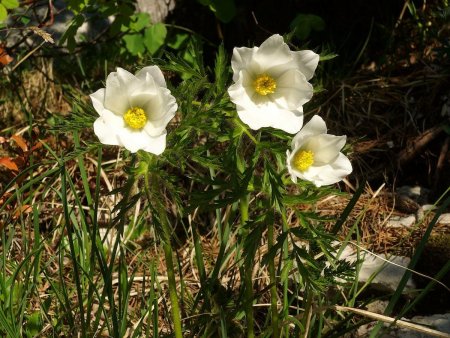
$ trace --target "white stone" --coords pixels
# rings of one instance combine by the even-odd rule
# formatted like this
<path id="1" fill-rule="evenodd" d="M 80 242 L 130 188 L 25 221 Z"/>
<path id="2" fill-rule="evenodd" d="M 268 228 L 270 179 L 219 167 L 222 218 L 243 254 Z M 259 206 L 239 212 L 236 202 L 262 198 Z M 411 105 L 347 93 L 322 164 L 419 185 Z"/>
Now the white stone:
<path id="1" fill-rule="evenodd" d="M 402 278 L 410 261 L 410 258 L 398 256 L 387 256 L 384 254 L 379 254 L 378 257 L 368 254 L 366 254 L 359 272 L 359 282 L 367 282 L 372 276 L 376 276 L 372 279 L 371 285 L 381 289 L 385 289 L 393 291 L 397 289 L 399 283 Z M 415 284 L 410 276 L 403 291 L 406 291 L 415 288 Z"/>
<path id="2" fill-rule="evenodd" d="M 388 221 L 386 223 L 386 227 L 398 228 L 401 227 L 409 227 L 415 224 L 416 220 L 416 219 L 415 215 L 410 215 L 405 217 L 399 216 L 394 216 L 390 217 Z"/>
<path id="3" fill-rule="evenodd" d="M 366 306 L 368 311 L 379 314 L 383 314 L 389 303 L 388 301 L 378 300 L 376 300 L 371 302 Z"/>
<path id="4" fill-rule="evenodd" d="M 396 290 L 398 285 L 406 270 L 405 267 L 407 267 L 410 262 L 410 258 L 406 257 L 390 255 L 380 254 L 375 255 L 362 250 L 360 250 L 359 257 L 361 262 L 358 279 L 360 283 L 365 283 L 370 279 L 372 275 L 376 275 L 372 281 L 371 285 L 381 289 L 392 291 Z M 351 245 L 347 245 L 342 251 L 342 253 L 338 259 L 347 261 L 354 264 L 357 260 L 357 255 L 356 250 Z M 410 277 L 403 291 L 405 292 L 415 288 L 415 284 L 411 277 Z M 333 242 L 333 246 L 335 246 L 337 242 Z"/>
<path id="5" fill-rule="evenodd" d="M 437 223 L 449 225 L 447 224 L 450 224 L 450 213 L 443 213 L 445 214 L 441 214 L 438 219 Z"/>
<path id="6" fill-rule="evenodd" d="M 398 256 L 381 254 L 375 255 L 362 250 L 360 250 L 359 255 L 360 262 L 358 279 L 359 283 L 365 283 L 374 276 L 370 285 L 381 290 L 392 292 L 396 290 L 401 279 L 406 270 L 405 267 L 407 267 L 410 262 L 410 258 Z M 339 250 L 343 250 L 340 256 L 335 258 L 341 260 L 345 260 L 350 263 L 354 263 L 359 259 L 355 248 L 350 244 L 343 248 L 339 248 L 340 243 L 336 241 L 331 244 L 336 250 L 336 255 Z M 405 293 L 415 288 L 415 284 L 410 276 L 403 291 Z M 307 243 L 302 243 L 298 242 L 297 245 L 304 247 L 308 247 Z M 296 280 L 297 274 L 292 277 Z M 296 262 L 294 261 L 293 266 L 296 267 Z"/>
<path id="7" fill-rule="evenodd" d="M 439 331 L 445 333 L 450 334 L 450 312 L 445 314 L 436 314 L 429 316 L 416 316 L 410 319 L 401 318 L 403 320 L 408 321 L 417 324 L 425 326 L 431 329 Z M 409 329 L 396 327 L 397 326 L 393 325 L 390 330 L 386 333 L 379 336 L 381 338 L 390 338 L 394 337 L 399 338 L 425 338 L 434 337 L 434 336 L 424 333 Z M 355 337 L 368 337 L 373 328 L 376 324 L 376 322 L 372 322 L 358 328 Z M 391 324 L 386 324 L 383 325 L 387 327 Z"/>
<path id="8" fill-rule="evenodd" d="M 425 203 L 428 195 L 429 195 L 430 191 L 429 189 L 424 188 L 420 186 L 403 186 L 396 189 L 396 193 L 410 198 L 419 203 L 420 204 Z"/>
<path id="9" fill-rule="evenodd" d="M 398 188 L 397 187 L 396 192 L 399 194 L 407 196 L 412 198 L 420 196 L 423 192 L 423 188 L 419 186 L 413 186 L 415 187 L 407 186 L 402 186 Z"/>
<path id="10" fill-rule="evenodd" d="M 421 209 L 425 212 L 435 210 L 437 207 L 435 205 L 431 204 L 426 204 L 422 206 Z"/>

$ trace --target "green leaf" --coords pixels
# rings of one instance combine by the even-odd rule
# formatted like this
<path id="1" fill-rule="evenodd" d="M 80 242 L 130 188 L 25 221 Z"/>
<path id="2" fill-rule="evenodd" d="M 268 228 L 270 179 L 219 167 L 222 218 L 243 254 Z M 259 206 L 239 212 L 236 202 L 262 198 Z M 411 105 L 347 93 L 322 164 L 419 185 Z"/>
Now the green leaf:
<path id="1" fill-rule="evenodd" d="M 7 11 L 5 7 L 1 4 L 0 5 L 0 21 L 2 21 L 6 19 L 7 17 Z"/>
<path id="2" fill-rule="evenodd" d="M 144 42 L 145 46 L 150 53 L 153 54 L 164 44 L 167 33 L 167 30 L 164 24 L 160 23 L 158 23 L 153 25 L 145 30 L 145 38 Z"/>
<path id="3" fill-rule="evenodd" d="M 450 134 L 450 124 L 444 124 L 442 128 L 444 132 L 448 134 L 449 136 Z"/>
<path id="4" fill-rule="evenodd" d="M 1 3 L 6 9 L 13 9 L 18 7 L 19 6 L 19 2 L 16 0 L 2 0 Z"/>
<path id="5" fill-rule="evenodd" d="M 290 25 L 290 28 L 295 31 L 295 35 L 301 40 L 304 40 L 308 38 L 313 30 L 316 31 L 323 31 L 325 28 L 325 23 L 321 17 L 313 14 L 307 14 L 299 13 L 293 20 Z"/>
<path id="6" fill-rule="evenodd" d="M 27 25 L 31 20 L 30 17 L 25 16 L 21 16 L 20 19 L 20 20 L 23 25 Z"/>
<path id="7" fill-rule="evenodd" d="M 134 15 L 130 18 L 131 20 L 129 27 L 132 30 L 139 32 L 149 25 L 150 23 L 150 16 L 146 13 L 139 13 L 135 15 Z"/>
<path id="8" fill-rule="evenodd" d="M 235 17 L 236 13 L 236 7 L 234 1 L 235 0 L 211 0 L 209 5 L 211 10 L 215 13 L 216 17 L 221 21 L 225 23 L 227 23 L 233 19 Z"/>
<path id="9" fill-rule="evenodd" d="M 137 55 L 141 53 L 145 52 L 144 39 L 144 37 L 140 34 L 127 34 L 129 35 L 124 35 L 122 39 L 124 40 L 126 45 L 126 49 L 133 55 Z"/>
<path id="10" fill-rule="evenodd" d="M 189 36 L 187 33 L 179 33 L 175 35 L 167 42 L 167 46 L 169 46 L 169 47 L 177 50 L 180 49 L 180 48 Z"/>
<path id="11" fill-rule="evenodd" d="M 328 53 L 324 54 L 320 54 L 320 59 L 319 59 L 321 62 L 326 61 L 333 59 L 338 56 L 338 54 L 332 53 Z"/>
<path id="12" fill-rule="evenodd" d="M 84 23 L 84 18 L 81 14 L 74 17 L 69 27 L 63 35 L 60 40 L 59 45 L 63 45 L 66 40 L 67 42 L 67 47 L 69 51 L 73 51 L 76 45 L 75 36 L 79 27 Z"/>
<path id="13" fill-rule="evenodd" d="M 42 327 L 42 323 L 41 316 L 39 311 L 37 311 L 28 316 L 27 321 L 26 328 L 26 332 L 29 337 L 35 337 L 41 331 Z"/>

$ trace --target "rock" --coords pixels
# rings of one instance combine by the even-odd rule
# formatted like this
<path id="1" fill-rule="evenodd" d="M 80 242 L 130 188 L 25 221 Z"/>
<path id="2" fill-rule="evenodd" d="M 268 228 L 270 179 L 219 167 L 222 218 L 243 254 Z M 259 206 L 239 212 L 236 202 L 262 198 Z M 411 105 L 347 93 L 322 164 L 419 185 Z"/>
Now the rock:
<path id="1" fill-rule="evenodd" d="M 450 213 L 444 213 L 440 215 L 437 221 L 437 223 L 448 225 L 450 224 Z"/>
<path id="2" fill-rule="evenodd" d="M 404 196 L 410 198 L 416 202 L 420 204 L 423 204 L 427 202 L 428 196 L 430 192 L 430 190 L 419 186 L 413 186 L 415 187 L 407 186 L 403 186 L 396 189 L 396 193 L 399 195 Z"/>
<path id="3" fill-rule="evenodd" d="M 375 255 L 368 253 L 364 251 L 360 251 L 361 268 L 360 266 L 358 279 L 360 283 L 365 283 L 374 275 L 376 275 L 371 282 L 371 286 L 375 287 L 375 288 L 391 292 L 396 290 L 398 285 L 406 270 L 402 267 L 407 267 L 410 262 L 410 258 L 398 256 L 381 254 Z M 344 259 L 351 263 L 355 263 L 357 260 L 357 255 L 355 249 L 348 245 L 343 251 L 339 259 Z M 415 289 L 415 284 L 411 277 L 410 277 L 403 291 L 406 292 L 412 289 Z"/>
<path id="4" fill-rule="evenodd" d="M 436 314 L 429 316 L 416 316 L 410 319 L 411 322 L 421 325 L 423 325 L 435 330 L 447 333 L 450 333 L 450 312 L 445 314 Z M 407 329 L 402 328 L 398 330 L 398 337 L 407 338 L 421 338 L 430 337 L 430 335 Z"/>
<path id="5" fill-rule="evenodd" d="M 389 302 L 387 301 L 380 300 L 376 300 L 366 305 L 367 311 L 368 311 L 379 314 L 383 314 Z"/>
<path id="6" fill-rule="evenodd" d="M 175 7 L 175 0 L 155 0 L 151 1 L 145 0 L 137 0 L 136 4 L 136 8 L 138 12 L 148 13 L 150 15 L 152 23 L 163 22 L 171 10 L 172 11 Z"/>
<path id="7" fill-rule="evenodd" d="M 359 282 L 367 282 L 374 274 L 375 276 L 371 283 L 372 286 L 382 290 L 395 291 L 406 270 L 402 267 L 407 267 L 410 262 L 410 257 L 392 256 L 389 257 L 384 254 L 380 254 L 378 257 L 366 254 L 363 261 L 359 274 Z M 403 291 L 404 292 L 415 288 L 415 283 L 410 277 Z M 385 258 L 388 262 L 384 261 Z"/>
<path id="8" fill-rule="evenodd" d="M 402 320 L 409 321 L 416 324 L 422 325 L 431 329 L 439 331 L 445 333 L 450 333 L 450 312 L 445 314 L 436 314 L 429 316 L 416 316 L 410 319 L 401 318 Z M 399 338 L 427 338 L 435 336 L 414 330 L 404 328 L 396 327 L 394 324 L 389 330 L 389 332 L 383 333 L 377 337 L 384 338 L 390 338 L 394 337 Z M 373 322 L 359 327 L 354 337 L 369 337 L 370 333 L 372 329 L 376 324 L 376 322 Z M 390 324 L 385 323 L 384 326 L 388 328 Z"/>
<path id="9" fill-rule="evenodd" d="M 386 227 L 394 228 L 405 227 L 410 227 L 415 224 L 416 220 L 416 219 L 415 215 L 410 215 L 405 217 L 397 216 L 393 216 L 389 218 L 386 224 Z"/>
<path id="10" fill-rule="evenodd" d="M 437 209 L 437 207 L 435 205 L 431 204 L 423 204 L 425 205 L 421 206 L 421 209 L 425 212 L 431 211 Z"/>

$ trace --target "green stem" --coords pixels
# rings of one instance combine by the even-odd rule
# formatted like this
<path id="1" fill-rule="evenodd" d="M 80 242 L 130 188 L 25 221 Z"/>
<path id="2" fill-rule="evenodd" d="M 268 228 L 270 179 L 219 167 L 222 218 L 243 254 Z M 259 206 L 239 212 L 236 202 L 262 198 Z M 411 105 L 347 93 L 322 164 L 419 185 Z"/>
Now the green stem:
<path id="1" fill-rule="evenodd" d="M 175 338 L 182 338 L 182 331 L 180 309 L 178 300 L 178 296 L 176 290 L 176 285 L 174 268 L 173 259 L 173 253 L 171 245 L 169 239 L 169 242 L 164 242 L 163 247 L 166 261 L 168 278 L 169 286 L 169 293 L 171 301 L 172 309 L 172 316 L 174 324 Z M 166 223 L 167 225 L 167 222 L 162 222 L 163 224 Z M 163 230 L 166 232 L 166 229 Z"/>
<path id="2" fill-rule="evenodd" d="M 173 260 L 173 250 L 171 244 L 171 229 L 167 217 L 167 213 L 163 206 L 164 205 L 158 201 L 162 201 L 162 194 L 158 191 L 157 187 L 159 187 L 156 175 L 150 175 L 148 168 L 145 173 L 145 188 L 149 204 L 153 200 L 150 191 L 150 184 L 149 180 L 152 179 L 152 186 L 155 187 L 154 193 L 157 197 L 154 205 L 158 215 L 163 231 L 163 236 L 162 240 L 167 269 L 169 289 L 169 294 L 171 302 L 171 309 L 175 335 L 176 338 L 183 338 L 182 331 L 180 308 L 178 298 L 176 287 L 175 272 Z"/>
<path id="3" fill-rule="evenodd" d="M 271 287 L 270 289 L 271 297 L 272 327 L 272 338 L 278 338 L 280 334 L 279 329 L 278 306 L 277 308 L 278 300 L 276 279 L 275 268 L 275 256 L 268 263 L 269 274 Z M 274 226 L 273 221 L 270 221 L 268 225 L 268 248 L 269 253 L 274 244 Z"/>
<path id="4" fill-rule="evenodd" d="M 239 118 L 233 118 L 233 121 L 235 125 L 242 129 L 245 134 L 251 139 L 254 144 L 259 144 L 258 140 L 256 139 L 248 129 L 244 123 L 243 124 Z"/>
<path id="5" fill-rule="evenodd" d="M 243 280 L 244 280 L 245 300 L 245 309 L 247 325 L 247 338 L 255 338 L 254 327 L 253 302 L 253 289 L 252 274 L 253 268 L 252 264 L 248 264 L 251 266 L 246 266 L 246 263 L 244 263 Z M 244 228 L 245 224 L 248 220 L 249 216 L 248 212 L 249 204 L 249 198 L 247 194 L 240 198 L 241 225 L 242 238 L 243 243 L 248 234 L 248 230 Z"/>
<path id="6" fill-rule="evenodd" d="M 288 289 L 288 280 L 286 277 L 285 280 L 283 284 L 283 300 L 282 313 L 282 317 L 285 321 L 287 317 L 288 319 L 289 312 Z M 283 225 L 282 229 L 283 233 L 287 233 L 289 230 L 289 226 L 286 217 L 286 213 L 284 208 L 281 208 L 281 214 Z M 289 245 L 287 240 L 285 240 L 283 244 L 283 261 L 287 261 L 289 257 L 289 253 L 288 249 Z M 285 337 L 289 337 L 289 325 L 284 325 L 284 335 Z"/>

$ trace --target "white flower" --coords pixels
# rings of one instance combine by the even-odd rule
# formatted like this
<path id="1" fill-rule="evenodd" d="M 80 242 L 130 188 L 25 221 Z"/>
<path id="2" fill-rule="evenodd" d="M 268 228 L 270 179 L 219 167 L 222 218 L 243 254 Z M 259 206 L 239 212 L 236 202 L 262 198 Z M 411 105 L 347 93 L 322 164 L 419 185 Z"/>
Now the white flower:
<path id="1" fill-rule="evenodd" d="M 352 167 L 350 162 L 346 156 L 340 152 L 346 142 L 346 136 L 337 136 L 327 134 L 327 129 L 324 120 L 316 114 L 300 131 L 292 140 L 292 154 L 288 149 L 287 154 L 287 166 L 293 182 L 296 183 L 298 178 L 310 181 L 318 187 L 325 185 L 329 185 L 338 182 L 352 172 Z"/>
<path id="2" fill-rule="evenodd" d="M 283 130 L 289 133 L 293 134 L 299 131 L 303 123 L 303 105 L 310 100 L 313 94 L 313 86 L 308 82 L 313 76 L 319 60 L 319 55 L 309 50 L 299 51 L 291 51 L 280 35 L 276 34 L 270 37 L 258 47 L 249 48 L 243 47 L 234 49 L 232 59 L 233 78 L 234 84 L 229 87 L 228 91 L 232 102 L 236 104 L 238 114 L 241 120 L 254 130 L 264 127 L 271 127 Z"/>
<path id="3" fill-rule="evenodd" d="M 120 145 L 132 152 L 143 150 L 158 155 L 162 153 L 166 146 L 166 126 L 176 113 L 177 105 L 175 99 L 166 87 L 166 82 L 160 69 L 156 66 L 149 66 L 143 68 L 134 75 L 121 68 L 117 68 L 117 72 L 113 72 L 108 75 L 106 82 L 106 88 L 102 88 L 90 95 L 94 108 L 100 116 L 94 123 L 94 131 L 101 143 L 109 145 Z"/>

